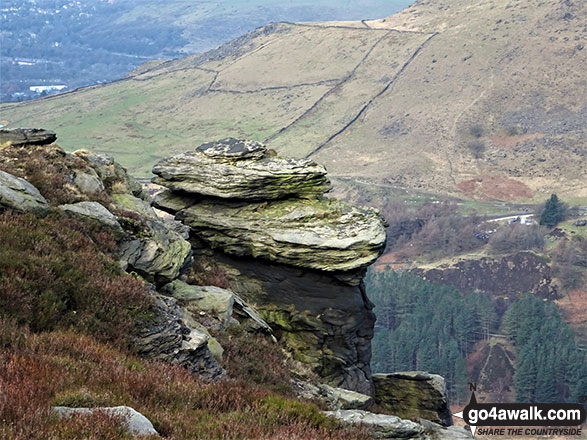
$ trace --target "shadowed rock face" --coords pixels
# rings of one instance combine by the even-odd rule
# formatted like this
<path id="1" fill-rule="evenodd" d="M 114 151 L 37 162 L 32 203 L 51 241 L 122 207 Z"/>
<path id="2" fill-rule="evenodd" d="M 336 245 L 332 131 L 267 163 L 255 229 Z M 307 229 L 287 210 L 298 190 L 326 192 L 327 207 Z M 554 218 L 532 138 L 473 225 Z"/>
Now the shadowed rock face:
<path id="1" fill-rule="evenodd" d="M 42 129 L 14 129 L 10 130 L 4 129 L 6 130 L 0 130 L 0 146 L 12 146 L 35 145 L 44 145 L 53 143 L 58 138 L 54 132 Z"/>
<path id="2" fill-rule="evenodd" d="M 154 180 L 170 188 L 156 199 L 154 205 L 173 214 L 190 228 L 195 257 L 224 269 L 231 289 L 253 305 L 296 359 L 307 364 L 330 385 L 369 394 L 373 392 L 369 365 L 375 317 L 361 281 L 366 267 L 379 256 L 385 245 L 385 233 L 382 219 L 377 212 L 369 208 L 359 208 L 321 196 L 329 185 L 324 168 L 308 160 L 296 160 L 268 157 L 262 145 L 248 141 L 230 139 L 200 146 L 198 150 L 161 161 L 153 170 L 160 176 Z"/>
<path id="3" fill-rule="evenodd" d="M 330 190 L 330 183 L 326 176 L 325 168 L 308 159 L 283 159 L 271 157 L 263 145 L 255 142 L 229 138 L 213 143 L 202 144 L 194 151 L 163 159 L 153 169 L 153 173 L 157 175 L 152 181 L 174 190 L 228 199 L 257 200 L 271 200 L 291 196 L 308 197 L 322 194 Z"/>
<path id="4" fill-rule="evenodd" d="M 418 420 L 422 418 L 446 426 L 452 425 L 452 418 L 449 410 L 445 382 L 441 376 L 422 372 L 398 372 L 390 374 L 374 374 L 373 379 L 375 390 L 375 399 L 376 403 L 393 414 L 403 418 Z"/>
<path id="5" fill-rule="evenodd" d="M 329 385 L 357 391 L 364 394 L 372 395 L 370 362 L 371 358 L 371 343 L 375 319 L 371 304 L 367 298 L 362 285 L 351 286 L 322 271 L 312 270 L 267 262 L 248 257 L 234 257 L 218 251 L 209 256 L 207 249 L 195 249 L 196 257 L 210 259 L 225 271 L 230 287 L 256 309 L 273 330 L 274 334 L 296 359 L 308 365 Z M 194 248 L 198 247 L 197 242 L 193 241 Z"/>

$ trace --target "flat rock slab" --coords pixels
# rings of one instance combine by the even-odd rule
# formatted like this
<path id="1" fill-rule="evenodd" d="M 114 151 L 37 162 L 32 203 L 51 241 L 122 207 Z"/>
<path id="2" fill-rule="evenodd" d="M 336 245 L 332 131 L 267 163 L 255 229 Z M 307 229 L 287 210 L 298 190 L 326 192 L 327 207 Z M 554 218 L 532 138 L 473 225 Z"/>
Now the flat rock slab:
<path id="1" fill-rule="evenodd" d="M 401 439 L 424 440 L 429 438 L 425 433 L 424 428 L 420 425 L 414 422 L 402 419 L 393 415 L 377 414 L 361 410 L 339 410 L 335 411 L 326 411 L 325 414 L 335 418 L 346 424 L 362 424 L 373 429 L 375 438 L 384 439 Z"/>
<path id="2" fill-rule="evenodd" d="M 54 407 L 52 411 L 62 418 L 67 418 L 80 415 L 91 415 L 99 412 L 104 413 L 110 416 L 119 417 L 126 421 L 128 431 L 136 436 L 154 435 L 158 435 L 158 433 L 153 426 L 149 419 L 129 406 L 117 406 L 115 407 L 76 408 L 64 407 Z"/>
<path id="3" fill-rule="evenodd" d="M 56 141 L 57 137 L 54 132 L 42 129 L 27 129 L 19 128 L 17 129 L 4 129 L 0 130 L 0 147 L 11 146 L 34 145 L 45 145 L 50 144 Z"/>
<path id="4" fill-rule="evenodd" d="M 234 138 L 227 138 L 214 142 L 205 143 L 196 148 L 197 151 L 211 158 L 214 158 L 220 160 L 227 160 L 260 159 L 266 154 L 267 150 L 263 144 L 249 140 L 242 140 Z"/>
<path id="5" fill-rule="evenodd" d="M 373 374 L 373 382 L 375 390 L 375 400 L 378 405 L 391 413 L 403 418 L 415 420 L 422 418 L 446 426 L 452 425 L 452 419 L 449 408 L 448 400 L 444 378 L 438 375 L 415 371 L 416 372 L 400 372 L 388 374 Z"/>
<path id="6" fill-rule="evenodd" d="M 44 215 L 48 212 L 49 208 L 48 202 L 40 193 L 37 188 L 25 180 L 0 170 L 0 210 L 5 209 L 9 209 L 21 212 L 32 212 L 39 215 Z"/>
<path id="7" fill-rule="evenodd" d="M 323 198 L 319 200 L 293 199 L 260 203 L 237 203 L 205 200 L 177 213 L 176 217 L 190 227 L 192 232 L 215 248 L 219 248 L 229 254 L 262 258 L 286 264 L 330 272 L 347 271 L 366 268 L 381 254 L 386 238 L 383 221 L 377 212 L 369 208 L 357 208 L 336 200 Z"/>
<path id="8" fill-rule="evenodd" d="M 330 190 L 331 186 L 326 174 L 325 168 L 308 159 L 282 159 L 267 155 L 264 145 L 248 141 L 229 139 L 213 143 L 203 144 L 194 151 L 180 154 L 160 161 L 153 169 L 153 173 L 157 175 L 152 181 L 175 191 L 182 191 L 192 194 L 217 197 L 227 199 L 256 200 L 272 200 L 293 196 L 306 197 L 320 195 Z"/>
<path id="9" fill-rule="evenodd" d="M 80 218 L 94 220 L 116 231 L 122 232 L 122 228 L 117 219 L 110 211 L 98 202 L 89 202 L 85 201 L 72 204 L 68 204 L 60 205 L 58 208 L 69 214 Z"/>

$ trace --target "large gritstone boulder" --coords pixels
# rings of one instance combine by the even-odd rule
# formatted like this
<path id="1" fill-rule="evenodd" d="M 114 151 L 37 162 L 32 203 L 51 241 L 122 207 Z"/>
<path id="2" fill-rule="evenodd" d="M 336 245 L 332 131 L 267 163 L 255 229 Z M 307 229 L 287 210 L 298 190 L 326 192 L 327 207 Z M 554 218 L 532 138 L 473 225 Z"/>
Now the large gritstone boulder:
<path id="1" fill-rule="evenodd" d="M 361 281 L 366 269 L 382 252 L 386 238 L 383 220 L 374 209 L 356 207 L 322 196 L 330 186 L 324 168 L 308 160 L 282 159 L 270 154 L 259 143 L 227 139 L 215 143 L 203 144 L 194 151 L 163 160 L 152 170 L 157 176 L 154 181 L 168 188 L 154 200 L 154 206 L 170 213 L 189 227 L 194 257 L 201 267 L 217 266 L 224 273 L 231 289 L 254 307 L 295 359 L 309 365 L 327 384 L 370 395 L 373 391 L 369 364 L 375 317 Z"/>
<path id="2" fill-rule="evenodd" d="M 391 413 L 403 418 L 418 420 L 422 418 L 446 426 L 452 425 L 452 419 L 448 404 L 448 400 L 444 378 L 440 376 L 423 372 L 398 372 L 389 374 L 374 374 L 373 379 L 375 390 L 375 401 L 380 406 Z"/>
<path id="3" fill-rule="evenodd" d="M 17 129 L 4 129 L 0 130 L 0 147 L 12 146 L 35 145 L 45 145 L 53 143 L 57 138 L 56 134 L 52 131 L 41 129 L 27 129 L 19 128 Z"/>
<path id="4" fill-rule="evenodd" d="M 158 177 L 154 178 L 154 182 L 166 186 L 172 190 L 230 199 L 263 200 L 271 200 L 289 196 L 310 196 L 324 193 L 330 189 L 330 183 L 326 176 L 325 168 L 308 159 L 281 159 L 270 156 L 262 144 L 230 138 L 213 143 L 203 144 L 194 151 L 163 159 L 152 170 Z"/>
<path id="5" fill-rule="evenodd" d="M 44 215 L 48 212 L 49 208 L 48 202 L 40 193 L 37 188 L 25 180 L 0 170 L 0 210 L 5 209 L 9 209 L 21 212 L 31 212 L 40 215 Z"/>

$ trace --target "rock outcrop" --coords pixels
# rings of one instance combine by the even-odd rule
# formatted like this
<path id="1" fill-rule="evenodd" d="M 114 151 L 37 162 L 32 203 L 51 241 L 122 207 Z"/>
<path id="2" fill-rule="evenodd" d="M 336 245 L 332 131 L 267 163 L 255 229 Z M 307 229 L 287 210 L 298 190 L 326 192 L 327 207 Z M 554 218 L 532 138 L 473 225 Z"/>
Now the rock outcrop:
<path id="1" fill-rule="evenodd" d="M 361 424 L 368 427 L 372 430 L 374 438 L 396 440 L 404 439 L 417 440 L 462 440 L 473 439 L 471 433 L 462 428 L 453 426 L 447 428 L 421 418 L 418 423 L 391 415 L 381 414 L 376 414 L 362 410 L 338 410 L 336 411 L 325 411 L 326 414 L 337 419 L 343 423 L 354 425 Z"/>
<path id="2" fill-rule="evenodd" d="M 21 128 L 17 129 L 0 129 L 0 147 L 11 146 L 38 145 L 44 145 L 53 143 L 57 138 L 56 134 L 52 131 L 41 129 L 24 129 Z"/>
<path id="3" fill-rule="evenodd" d="M 196 150 L 161 160 L 152 170 L 158 176 L 153 181 L 173 190 L 222 198 L 250 200 L 271 200 L 291 196 L 312 196 L 322 194 L 330 189 L 330 183 L 326 176 L 325 168 L 308 159 L 281 159 L 270 156 L 263 145 L 255 142 L 228 138 L 217 142 L 202 144 Z"/>
<path id="4" fill-rule="evenodd" d="M 93 220 L 119 233 L 122 233 L 122 228 L 116 217 L 111 212 L 98 202 L 76 202 L 78 203 L 60 205 L 58 208 L 71 215 L 84 219 Z"/>
<path id="5" fill-rule="evenodd" d="M 43 215 L 47 214 L 49 207 L 47 200 L 41 194 L 36 187 L 25 180 L 0 170 L 0 210 L 5 209 L 11 209 L 20 212 L 31 212 L 39 215 Z"/>
<path id="6" fill-rule="evenodd" d="M 446 426 L 452 425 L 452 419 L 449 408 L 445 382 L 441 376 L 422 372 L 398 372 L 389 374 L 373 374 L 373 379 L 375 391 L 375 402 L 382 408 L 399 417 L 414 420 L 425 419 Z"/>
<path id="7" fill-rule="evenodd" d="M 164 159 L 154 168 L 155 182 L 169 188 L 156 198 L 153 205 L 170 213 L 190 227 L 192 244 L 196 258 L 217 266 L 224 272 L 231 289 L 253 305 L 296 359 L 307 364 L 330 385 L 368 394 L 372 393 L 371 374 L 369 365 L 371 353 L 370 342 L 375 318 L 361 282 L 364 271 L 379 255 L 386 243 L 383 221 L 376 211 L 368 208 L 357 208 L 322 196 L 329 186 L 325 169 L 310 161 L 282 159 L 270 155 L 261 144 L 246 141 L 224 140 L 216 143 L 202 145 L 196 151 Z"/>
<path id="8" fill-rule="evenodd" d="M 135 348 L 141 356 L 148 358 L 184 366 L 194 373 L 210 379 L 215 379 L 225 374 L 208 348 L 208 335 L 200 330 L 186 325 L 186 317 L 184 311 L 173 298 L 157 295 L 153 310 L 153 318 L 142 325 L 135 339 Z"/>
<path id="9" fill-rule="evenodd" d="M 422 440 L 428 440 L 429 438 L 425 433 L 424 428 L 420 425 L 409 420 L 404 420 L 396 416 L 381 414 L 377 414 L 361 410 L 338 410 L 336 411 L 327 411 L 326 414 L 348 424 L 362 424 L 372 429 L 375 438 L 384 439 L 399 439 Z"/>

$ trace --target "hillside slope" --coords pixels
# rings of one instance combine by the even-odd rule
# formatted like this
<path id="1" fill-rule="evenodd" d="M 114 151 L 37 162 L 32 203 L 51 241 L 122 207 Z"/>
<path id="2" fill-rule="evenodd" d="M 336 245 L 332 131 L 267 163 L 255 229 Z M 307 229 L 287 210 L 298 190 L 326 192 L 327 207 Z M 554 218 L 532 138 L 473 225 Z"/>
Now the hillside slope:
<path id="1" fill-rule="evenodd" d="M 203 141 L 232 135 L 263 141 L 284 155 L 310 157 L 326 165 L 331 176 L 474 198 L 502 200 L 539 199 L 552 192 L 577 197 L 587 196 L 585 181 L 585 123 L 587 112 L 585 3 L 577 1 L 501 0 L 433 0 L 419 2 L 390 18 L 365 22 L 283 23 L 268 25 L 206 54 L 144 66 L 122 80 L 32 102 L 0 106 L 0 122 L 10 127 L 33 125 L 60 131 L 64 147 L 83 146 L 115 155 L 136 174 L 146 175 L 155 161 L 165 155 L 192 149 Z"/>

